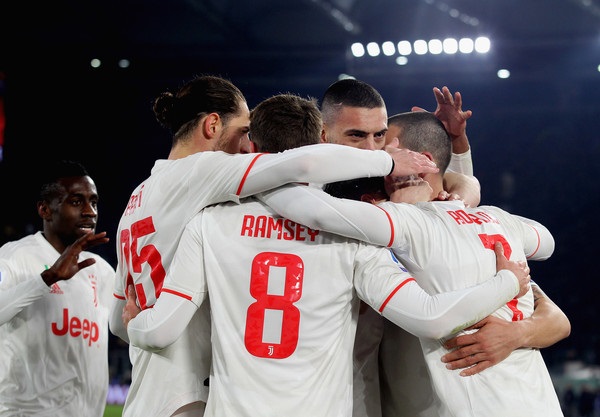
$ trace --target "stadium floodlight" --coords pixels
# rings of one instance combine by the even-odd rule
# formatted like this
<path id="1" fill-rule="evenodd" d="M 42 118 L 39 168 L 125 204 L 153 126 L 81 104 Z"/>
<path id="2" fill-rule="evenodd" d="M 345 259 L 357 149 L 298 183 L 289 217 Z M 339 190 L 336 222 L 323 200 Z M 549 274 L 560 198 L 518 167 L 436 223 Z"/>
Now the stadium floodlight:
<path id="1" fill-rule="evenodd" d="M 430 53 L 434 55 L 438 55 L 441 54 L 443 50 L 442 41 L 438 39 L 432 39 L 428 41 L 428 48 Z"/>
<path id="2" fill-rule="evenodd" d="M 400 56 L 396 58 L 396 64 L 402 66 L 407 64 L 408 62 L 408 58 L 405 56 Z"/>
<path id="3" fill-rule="evenodd" d="M 506 69 L 501 69 L 497 71 L 497 74 L 498 78 L 505 79 L 509 78 L 510 76 L 510 71 Z"/>
<path id="4" fill-rule="evenodd" d="M 367 52 L 370 56 L 374 57 L 379 56 L 380 52 L 381 54 L 380 48 L 378 43 L 374 42 L 369 42 L 367 45 Z"/>
<path id="5" fill-rule="evenodd" d="M 365 49 L 362 43 L 356 42 L 358 43 L 353 43 L 351 46 L 351 51 L 353 55 L 353 56 L 358 58 L 364 56 L 365 54 Z"/>
<path id="6" fill-rule="evenodd" d="M 391 56 L 395 54 L 396 53 L 396 49 L 394 43 L 390 41 L 387 41 L 382 44 L 382 48 L 383 54 L 387 56 Z"/>
<path id="7" fill-rule="evenodd" d="M 474 48 L 474 43 L 472 39 L 468 38 L 461 38 L 459 41 L 459 51 L 462 53 L 472 53 Z"/>
<path id="8" fill-rule="evenodd" d="M 412 52 L 412 46 L 410 42 L 405 40 L 403 41 L 398 42 L 397 46 L 398 52 L 401 55 L 410 55 Z"/>
<path id="9" fill-rule="evenodd" d="M 454 38 L 445 38 L 443 42 L 443 49 L 446 54 L 456 54 L 458 50 L 458 43 L 456 39 Z"/>
<path id="10" fill-rule="evenodd" d="M 489 38 L 485 37 L 479 37 L 475 39 L 475 51 L 479 53 L 485 53 L 489 52 L 490 48 L 490 42 Z"/>
<path id="11" fill-rule="evenodd" d="M 424 40 L 416 40 L 413 44 L 413 48 L 415 53 L 419 55 L 423 55 L 427 53 L 428 49 L 427 46 L 427 42 Z"/>

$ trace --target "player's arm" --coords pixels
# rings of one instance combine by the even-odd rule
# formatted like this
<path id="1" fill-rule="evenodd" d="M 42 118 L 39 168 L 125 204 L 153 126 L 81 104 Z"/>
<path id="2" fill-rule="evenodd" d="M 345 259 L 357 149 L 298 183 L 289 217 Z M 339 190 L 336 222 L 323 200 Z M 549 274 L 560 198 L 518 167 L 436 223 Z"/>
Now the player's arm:
<path id="1" fill-rule="evenodd" d="M 463 200 L 468 207 L 475 207 L 479 205 L 481 197 L 481 187 L 479 181 L 476 177 L 454 172 L 446 171 L 443 177 L 443 187 L 445 192 L 449 195 L 454 195 Z M 442 200 L 455 199 L 457 198 L 440 198 Z"/>
<path id="2" fill-rule="evenodd" d="M 507 260 L 503 253 L 502 245 L 498 243 L 494 249 L 497 256 L 497 273 L 493 278 L 473 287 L 434 295 L 430 295 L 419 286 L 414 279 L 405 280 L 381 305 L 376 306 L 368 295 L 369 289 L 357 289 L 360 297 L 389 320 L 416 336 L 439 339 L 462 329 L 492 312 L 516 296 L 522 296 L 529 289 L 529 267 L 523 262 L 512 262 Z"/>
<path id="3" fill-rule="evenodd" d="M 520 216 L 512 215 L 523 224 L 524 248 L 528 260 L 546 260 L 553 254 L 555 247 L 555 242 L 552 234 L 544 225 L 534 220 Z"/>
<path id="4" fill-rule="evenodd" d="M 542 348 L 550 346 L 570 335 L 571 327 L 569 319 L 559 307 L 544 293 L 538 285 L 533 282 L 531 286 L 534 296 L 534 312 L 532 316 L 523 320 L 512 322 L 489 316 L 472 327 L 479 331 L 469 334 L 465 334 L 448 340 L 444 346 L 452 351 L 442 357 L 442 361 L 446 363 L 446 367 L 451 370 L 466 368 L 461 371 L 461 376 L 469 376 L 474 375 L 502 361 L 514 350 L 520 348 Z"/>
<path id="5" fill-rule="evenodd" d="M 162 292 L 153 307 L 141 311 L 136 303 L 135 292 L 131 289 L 128 293 L 128 299 L 123 311 L 122 320 L 127 331 L 129 340 L 131 344 L 146 350 L 155 351 L 161 350 L 176 341 L 182 334 L 199 307 L 190 300 L 168 292 Z"/>
<path id="6" fill-rule="evenodd" d="M 238 193 L 240 197 L 248 196 L 292 182 L 327 183 L 363 177 L 385 176 L 391 173 L 398 176 L 402 176 L 420 173 L 434 173 L 438 171 L 434 163 L 419 153 L 407 150 L 393 149 L 373 151 L 334 144 L 316 144 L 288 150 L 275 154 L 263 154 L 256 157 L 248 168 L 242 184 Z"/>
<path id="7" fill-rule="evenodd" d="M 321 230 L 364 241 L 381 246 L 389 246 L 393 243 L 394 233 L 394 226 L 388 213 L 375 205 L 353 200 L 336 198 L 317 188 L 299 185 L 287 185 L 256 196 L 283 217 L 287 218 L 316 230 Z"/>
<path id="8" fill-rule="evenodd" d="M 467 120 L 473 115 L 471 110 L 462 111 L 462 97 L 459 91 L 453 93 L 445 86 L 440 89 L 434 86 L 433 91 L 437 106 L 433 113 L 444 125 L 452 141 L 452 155 L 449 167 L 444 175 L 444 189 L 447 193 L 458 195 L 469 207 L 475 207 L 480 203 L 481 191 L 479 182 L 473 175 L 473 165 L 469 141 L 466 132 Z M 425 109 L 415 106 L 411 111 L 426 111 Z"/>
<path id="9" fill-rule="evenodd" d="M 72 244 L 67 247 L 52 266 L 40 273 L 40 279 L 18 279 L 19 273 L 10 267 L 10 261 L 0 261 L 0 275 L 2 279 L 0 283 L 0 324 L 6 323 L 26 307 L 41 298 L 50 291 L 50 286 L 58 281 L 71 279 L 78 271 L 95 263 L 95 259 L 90 258 L 79 261 L 78 257 L 81 252 L 99 244 L 107 243 L 106 231 L 97 234 L 89 233 L 80 237 Z"/>
<path id="10" fill-rule="evenodd" d="M 164 348 L 179 338 L 197 310 L 207 296 L 207 289 L 202 252 L 201 222 L 202 212 L 186 225 L 176 250 L 175 255 L 165 278 L 162 290 L 153 307 L 142 310 L 138 306 L 133 285 L 129 286 L 127 293 L 127 301 L 122 316 L 123 324 L 126 328 L 130 343 L 143 349 L 154 351 Z"/>

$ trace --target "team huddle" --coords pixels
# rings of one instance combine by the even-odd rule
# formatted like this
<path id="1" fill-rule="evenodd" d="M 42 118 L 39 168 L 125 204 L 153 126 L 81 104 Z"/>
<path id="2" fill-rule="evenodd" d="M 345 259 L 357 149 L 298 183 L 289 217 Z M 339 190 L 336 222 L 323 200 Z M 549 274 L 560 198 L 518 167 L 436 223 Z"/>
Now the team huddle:
<path id="1" fill-rule="evenodd" d="M 169 156 L 156 161 L 149 176 L 132 191 L 113 239 L 118 261 L 115 269 L 88 248 L 108 242 L 106 232 L 96 233 L 98 191 L 84 167 L 68 160 L 47 168 L 37 208 L 44 230 L 0 247 L 0 416 L 103 416 L 108 386 L 108 331 L 128 343 L 133 375 L 122 416 L 243 416 L 296 417 L 562 416 L 561 406 L 540 350 L 568 336 L 570 321 L 531 278 L 527 261 L 549 259 L 556 242 L 545 225 L 494 206 L 480 206 L 480 186 L 474 174 L 465 124 L 472 112 L 462 110 L 461 94 L 434 87 L 437 109 L 432 113 L 419 108 L 389 117 L 382 97 L 371 85 L 355 79 L 338 80 L 325 91 L 319 108 L 316 100 L 287 93 L 269 97 L 250 110 L 241 91 L 226 78 L 199 75 L 174 92 L 164 92 L 156 98 L 153 109 L 159 123 L 174 134 Z M 484 344 L 491 336 L 506 343 Z"/>

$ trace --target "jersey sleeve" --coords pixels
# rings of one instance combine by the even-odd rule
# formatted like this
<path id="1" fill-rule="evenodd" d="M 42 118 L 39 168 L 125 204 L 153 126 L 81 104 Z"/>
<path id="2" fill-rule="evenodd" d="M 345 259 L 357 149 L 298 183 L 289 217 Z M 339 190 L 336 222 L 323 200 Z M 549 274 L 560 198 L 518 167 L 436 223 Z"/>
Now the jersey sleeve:
<path id="1" fill-rule="evenodd" d="M 184 332 L 186 327 L 192 318 L 198 307 L 193 303 L 187 299 L 167 292 L 162 292 L 153 308 L 149 308 L 144 310 L 128 323 L 127 332 L 130 343 L 145 350 L 157 351 L 168 346 L 177 340 Z"/>
<path id="2" fill-rule="evenodd" d="M 473 324 L 487 316 L 517 295 L 519 291 L 519 283 L 516 277 L 511 271 L 501 270 L 493 278 L 473 287 L 429 296 L 399 263 L 389 249 L 379 248 L 380 252 L 375 255 L 369 253 L 368 249 L 361 249 L 356 270 L 355 285 L 359 297 L 390 321 L 416 336 L 438 339 L 448 336 Z"/>
<path id="3" fill-rule="evenodd" d="M 31 279 L 20 279 L 18 274 L 10 267 L 10 262 L 4 259 L 0 259 L 0 325 L 9 321 L 16 315 L 25 308 L 41 298 L 51 290 L 43 280 L 40 275 L 36 277 L 25 277 Z"/>
<path id="4" fill-rule="evenodd" d="M 472 157 L 470 148 L 465 152 L 460 154 L 452 153 L 450 162 L 447 170 L 452 172 L 459 173 L 470 176 L 474 176 Z"/>
<path id="5" fill-rule="evenodd" d="M 390 246 L 394 240 L 394 228 L 389 214 L 381 208 L 372 204 L 346 199 L 336 198 L 317 188 L 299 185 L 288 185 L 258 195 L 257 197 L 283 217 L 287 218 L 316 230 L 321 230 L 364 241 L 373 244 L 383 246 Z"/>
<path id="6" fill-rule="evenodd" d="M 180 241 L 172 263 L 165 278 L 163 287 L 154 307 L 145 309 L 129 322 L 127 332 L 130 343 L 144 349 L 153 350 L 161 349 L 169 345 L 179 338 L 192 318 L 197 309 L 207 297 L 207 289 L 202 252 L 202 211 L 187 224 Z"/>
<path id="7" fill-rule="evenodd" d="M 555 242 L 553 236 L 545 226 L 534 220 L 516 215 L 512 215 L 525 225 L 524 230 L 524 248 L 526 256 L 528 260 L 546 260 L 553 254 L 555 247 Z"/>
<path id="8" fill-rule="evenodd" d="M 384 150 L 364 150 L 336 144 L 326 144 L 322 143 L 288 150 L 275 154 L 263 154 L 252 163 L 240 186 L 238 196 L 244 197 L 274 188 L 281 185 L 293 182 L 326 183 L 365 177 L 386 176 L 392 171 L 393 163 L 391 156 Z"/>

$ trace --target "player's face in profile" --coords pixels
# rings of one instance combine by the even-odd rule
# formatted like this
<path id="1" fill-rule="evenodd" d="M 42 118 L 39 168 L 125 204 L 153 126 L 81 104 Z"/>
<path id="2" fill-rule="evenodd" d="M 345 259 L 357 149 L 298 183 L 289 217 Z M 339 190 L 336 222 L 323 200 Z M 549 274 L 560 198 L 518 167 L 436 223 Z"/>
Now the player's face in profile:
<path id="1" fill-rule="evenodd" d="M 228 120 L 221 131 L 221 135 L 217 143 L 215 150 L 218 150 L 233 154 L 236 153 L 247 153 L 251 152 L 250 140 L 248 135 L 250 127 L 250 112 L 246 102 L 241 102 L 238 114 Z"/>

